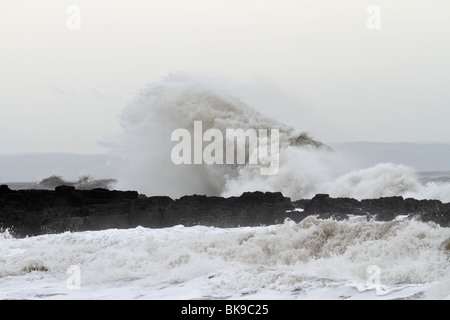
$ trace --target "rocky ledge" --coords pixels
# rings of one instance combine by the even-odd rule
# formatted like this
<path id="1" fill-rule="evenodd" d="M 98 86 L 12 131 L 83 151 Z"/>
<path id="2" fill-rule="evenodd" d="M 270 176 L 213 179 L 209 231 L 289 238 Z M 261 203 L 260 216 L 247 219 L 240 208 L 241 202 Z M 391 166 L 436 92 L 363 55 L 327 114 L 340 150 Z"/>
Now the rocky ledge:
<path id="1" fill-rule="evenodd" d="M 392 197 L 359 201 L 351 198 L 332 198 L 324 194 L 316 195 L 313 199 L 293 201 L 279 193 L 247 192 L 238 197 L 210 197 L 199 195 L 185 196 L 175 200 L 165 196 L 146 197 L 134 191 L 112 191 L 104 189 L 77 190 L 72 186 L 58 186 L 54 191 L 42 190 L 27 190 L 13 191 L 4 185 L 0 187 L 0 229 L 8 228 L 17 237 L 73 231 L 100 230 L 110 228 L 131 228 L 139 226 L 154 228 L 161 228 L 179 225 L 191 226 L 198 225 L 228 228 L 229 227 L 271 225 L 281 223 L 287 218 L 298 222 L 310 215 L 315 215 L 321 218 L 343 220 L 353 216 L 365 216 L 368 220 L 391 221 L 401 216 L 426 222 L 431 221 L 443 227 L 450 227 L 450 203 L 445 204 L 436 200 L 427 200 L 405 199 L 401 197 Z"/>

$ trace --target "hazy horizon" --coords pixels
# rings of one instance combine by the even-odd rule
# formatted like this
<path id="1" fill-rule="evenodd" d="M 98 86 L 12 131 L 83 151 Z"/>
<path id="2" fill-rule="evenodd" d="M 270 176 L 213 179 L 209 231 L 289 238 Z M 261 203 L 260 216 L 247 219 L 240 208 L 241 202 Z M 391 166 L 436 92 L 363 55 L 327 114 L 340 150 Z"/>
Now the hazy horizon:
<path id="1" fill-rule="evenodd" d="M 356 144 L 379 145 L 415 145 L 419 146 L 424 145 L 450 145 L 450 141 L 448 142 L 443 141 L 441 142 L 403 142 L 405 141 L 393 142 L 369 141 L 356 140 L 354 141 L 340 141 L 330 142 L 322 141 L 326 146 L 351 144 L 356 145 Z M 18 156 L 50 155 L 48 154 L 57 155 L 81 155 L 85 156 L 108 155 L 112 154 L 106 150 L 107 151 L 95 153 L 82 153 L 66 151 L 56 152 L 52 151 L 36 152 L 28 152 L 6 153 L 0 153 L 0 157 Z"/>
<path id="2" fill-rule="evenodd" d="M 86 175 L 96 179 L 111 179 L 118 178 L 118 169 L 119 162 L 114 162 L 114 156 L 106 153 L 100 154 L 87 154 L 65 153 L 29 153 L 0 155 L 0 183 L 15 182 L 37 182 L 53 175 L 60 176 L 65 179 L 75 181 L 80 177 Z M 364 169 L 375 166 L 379 163 L 391 163 L 410 166 L 418 172 L 439 172 L 450 171 L 450 164 L 445 160 L 450 158 L 450 144 L 442 143 L 433 144 L 417 143 L 399 143 L 347 142 L 342 143 L 331 143 L 330 146 L 341 156 L 346 160 L 353 170 Z"/>
<path id="3" fill-rule="evenodd" d="M 232 91 L 241 99 L 260 112 L 290 126 L 307 131 L 318 141 L 449 142 L 450 128 L 446 122 L 450 118 L 449 97 L 450 66 L 447 62 L 450 53 L 448 19 L 450 3 L 445 1 L 376 1 L 380 10 L 379 29 L 372 30 L 366 25 L 371 18 L 369 8 L 374 2 L 353 0 L 341 2 L 328 1 L 207 1 L 203 0 L 141 1 L 42 1 L 4 0 L 0 5 L 0 39 L 2 43 L 0 111 L 0 153 L 59 152 L 88 153 L 105 153 L 121 133 L 120 118 L 123 110 L 143 88 L 175 73 L 209 79 L 234 87 Z"/>

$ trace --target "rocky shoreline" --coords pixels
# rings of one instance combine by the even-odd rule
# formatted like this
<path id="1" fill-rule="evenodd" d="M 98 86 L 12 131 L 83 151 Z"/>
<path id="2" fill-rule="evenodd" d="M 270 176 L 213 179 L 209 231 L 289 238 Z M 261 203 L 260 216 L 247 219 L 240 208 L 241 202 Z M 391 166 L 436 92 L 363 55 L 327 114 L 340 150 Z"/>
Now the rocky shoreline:
<path id="1" fill-rule="evenodd" d="M 238 197 L 210 197 L 199 195 L 186 196 L 176 199 L 164 196 L 147 197 L 135 191 L 111 191 L 106 189 L 78 190 L 71 186 L 58 186 L 54 191 L 44 190 L 12 190 L 3 184 L 0 188 L 0 229 L 9 229 L 12 234 L 18 237 L 31 236 L 69 231 L 78 231 L 99 230 L 111 228 L 133 228 L 139 226 L 151 228 L 163 228 L 178 225 L 190 226 L 199 225 L 225 228 L 251 226 L 270 225 L 282 223 L 287 218 L 297 222 L 312 214 L 323 219 L 331 219 L 343 220 L 353 216 L 365 216 L 368 220 L 391 221 L 401 216 L 426 222 L 431 221 L 443 227 L 450 227 L 450 203 L 445 204 L 437 200 L 427 200 L 405 199 L 401 197 L 392 197 L 362 200 L 347 198 L 332 198 L 324 194 L 319 194 L 311 199 L 293 201 L 279 193 L 247 192 Z"/>

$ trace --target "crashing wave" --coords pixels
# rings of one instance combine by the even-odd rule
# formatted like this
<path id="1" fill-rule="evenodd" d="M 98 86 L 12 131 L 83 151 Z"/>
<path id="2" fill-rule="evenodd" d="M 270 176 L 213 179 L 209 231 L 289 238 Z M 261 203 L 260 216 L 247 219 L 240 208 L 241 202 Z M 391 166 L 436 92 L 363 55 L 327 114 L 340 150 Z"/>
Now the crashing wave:
<path id="1" fill-rule="evenodd" d="M 121 123 L 123 130 L 120 142 L 111 150 L 120 166 L 117 188 L 122 189 L 132 189 L 148 195 L 165 195 L 177 197 L 189 194 L 198 194 L 228 196 L 238 195 L 248 191 L 280 192 L 294 199 L 310 198 L 319 193 L 327 193 L 333 196 L 351 197 L 360 199 L 388 196 L 405 196 L 419 198 L 437 199 L 446 202 L 450 202 L 450 183 L 432 181 L 423 184 L 412 168 L 399 164 L 381 164 L 362 170 L 352 171 L 345 159 L 323 143 L 312 138 L 306 131 L 297 129 L 265 116 L 237 97 L 245 96 L 245 92 L 233 92 L 225 85 L 175 75 L 166 78 L 142 90 L 133 101 L 128 104 L 121 116 Z M 174 130 L 184 128 L 193 134 L 194 121 L 201 121 L 205 130 L 212 128 L 225 132 L 226 129 L 278 129 L 280 137 L 279 146 L 279 169 L 276 175 L 262 176 L 257 165 L 209 165 L 205 164 L 193 165 L 175 165 L 171 160 L 171 151 L 175 143 L 171 141 L 171 135 Z"/>
<path id="2" fill-rule="evenodd" d="M 89 190 L 99 188 L 108 189 L 112 189 L 117 181 L 114 179 L 94 179 L 89 176 L 83 176 L 78 179 L 78 181 L 65 181 L 62 177 L 54 175 L 44 179 L 37 183 L 33 185 L 33 189 L 53 190 L 57 187 L 62 185 L 73 186 L 81 190 Z"/>

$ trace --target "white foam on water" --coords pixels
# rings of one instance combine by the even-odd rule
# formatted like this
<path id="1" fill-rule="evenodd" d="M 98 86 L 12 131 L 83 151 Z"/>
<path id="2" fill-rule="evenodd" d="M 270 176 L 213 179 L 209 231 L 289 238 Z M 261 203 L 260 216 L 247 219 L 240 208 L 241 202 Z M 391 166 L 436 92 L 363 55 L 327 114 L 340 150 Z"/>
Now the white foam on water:
<path id="1" fill-rule="evenodd" d="M 224 229 L 198 226 L 187 228 L 180 226 L 164 229 L 148 229 L 140 227 L 126 230 L 108 230 L 47 235 L 18 239 L 3 235 L 0 241 L 0 298 L 53 299 L 191 299 L 198 298 L 227 299 L 314 299 L 345 299 L 448 298 L 450 273 L 449 253 L 442 244 L 450 238 L 450 230 L 433 224 L 414 221 L 372 222 L 354 220 L 344 221 L 322 220 L 310 216 L 297 224 L 288 220 L 284 224 L 266 227 Z M 80 290 L 69 290 L 66 285 L 68 277 L 67 268 L 74 265 L 80 268 Z M 379 281 L 382 291 L 378 291 L 369 285 L 368 266 L 377 266 L 380 271 Z"/>

